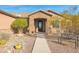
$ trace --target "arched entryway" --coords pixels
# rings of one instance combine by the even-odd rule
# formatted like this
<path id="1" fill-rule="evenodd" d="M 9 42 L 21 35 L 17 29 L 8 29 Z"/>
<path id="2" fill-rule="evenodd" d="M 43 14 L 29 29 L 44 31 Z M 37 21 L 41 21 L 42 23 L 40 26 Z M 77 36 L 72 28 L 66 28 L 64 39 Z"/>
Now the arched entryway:
<path id="1" fill-rule="evenodd" d="M 45 32 L 46 28 L 46 19 L 42 18 L 37 18 L 35 19 L 34 20 L 35 26 L 35 30 L 39 32 Z"/>

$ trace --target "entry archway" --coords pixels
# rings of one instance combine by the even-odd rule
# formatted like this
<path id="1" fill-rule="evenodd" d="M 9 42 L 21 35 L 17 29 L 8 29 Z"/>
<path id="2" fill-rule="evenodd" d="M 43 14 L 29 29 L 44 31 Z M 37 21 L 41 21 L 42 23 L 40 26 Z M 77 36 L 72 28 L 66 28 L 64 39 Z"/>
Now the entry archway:
<path id="1" fill-rule="evenodd" d="M 38 32 L 45 32 L 46 30 L 46 19 L 44 18 L 36 18 L 35 20 L 34 18 L 35 27 L 36 31 L 38 28 Z"/>

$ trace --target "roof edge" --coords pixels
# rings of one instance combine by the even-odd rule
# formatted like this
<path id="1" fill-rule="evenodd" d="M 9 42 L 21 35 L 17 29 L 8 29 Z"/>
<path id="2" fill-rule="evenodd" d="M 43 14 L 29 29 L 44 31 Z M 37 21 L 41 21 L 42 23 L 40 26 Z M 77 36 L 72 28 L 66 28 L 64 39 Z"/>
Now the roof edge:
<path id="1" fill-rule="evenodd" d="M 38 12 L 42 12 L 50 16 L 52 16 L 52 15 L 47 13 L 42 10 L 37 10 L 39 11 L 32 12 L 32 13 L 28 15 L 28 17 Z"/>
<path id="2" fill-rule="evenodd" d="M 9 13 L 2 10 L 0 10 L 0 14 L 1 13 L 11 17 L 15 18 L 17 17 Z"/>

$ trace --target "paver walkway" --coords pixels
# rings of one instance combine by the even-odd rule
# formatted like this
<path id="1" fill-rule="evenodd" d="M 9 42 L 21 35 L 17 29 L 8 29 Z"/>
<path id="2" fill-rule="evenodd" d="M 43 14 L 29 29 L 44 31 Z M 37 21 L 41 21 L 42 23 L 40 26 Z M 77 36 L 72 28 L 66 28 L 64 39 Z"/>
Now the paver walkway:
<path id="1" fill-rule="evenodd" d="M 32 53 L 50 53 L 50 49 L 49 48 L 46 40 L 44 34 L 37 34 L 37 38 L 33 49 Z"/>

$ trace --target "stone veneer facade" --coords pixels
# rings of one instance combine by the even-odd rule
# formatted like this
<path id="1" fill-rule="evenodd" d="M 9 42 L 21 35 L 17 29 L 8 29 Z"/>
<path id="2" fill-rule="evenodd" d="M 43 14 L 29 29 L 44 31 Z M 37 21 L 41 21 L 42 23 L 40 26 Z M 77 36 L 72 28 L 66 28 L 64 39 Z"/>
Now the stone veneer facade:
<path id="1" fill-rule="evenodd" d="M 44 13 L 40 11 L 38 11 L 38 12 L 33 14 L 29 16 L 29 32 L 30 34 L 35 33 L 36 33 L 35 23 L 34 25 L 35 21 L 33 20 L 37 19 L 36 20 L 40 19 L 43 20 L 44 18 L 45 22 L 45 25 L 44 23 L 45 29 L 45 33 L 49 33 L 48 34 L 52 33 L 56 33 L 56 31 L 57 33 L 56 28 L 53 27 L 51 23 L 51 21 L 58 19 L 60 20 L 60 21 L 64 18 L 60 16 L 55 14 L 49 15 Z M 61 23 L 60 26 L 61 28 Z M 37 32 L 38 32 L 38 31 L 37 30 Z"/>

